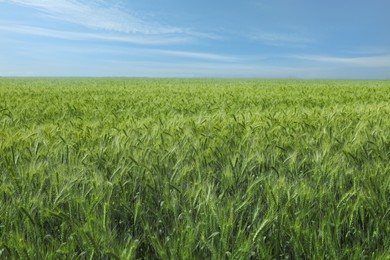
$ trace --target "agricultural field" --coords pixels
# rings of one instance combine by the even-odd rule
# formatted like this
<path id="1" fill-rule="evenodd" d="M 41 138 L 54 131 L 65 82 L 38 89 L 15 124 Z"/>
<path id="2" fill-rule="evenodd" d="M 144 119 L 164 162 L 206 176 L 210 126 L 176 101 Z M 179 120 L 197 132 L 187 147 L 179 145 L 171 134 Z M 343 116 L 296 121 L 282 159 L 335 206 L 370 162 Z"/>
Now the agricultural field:
<path id="1" fill-rule="evenodd" d="M 213 79 L 30 78 L 1 78 L 0 83 L 0 258 L 65 259 L 75 258 L 106 259 L 390 259 L 390 81 L 221 80 Z"/>

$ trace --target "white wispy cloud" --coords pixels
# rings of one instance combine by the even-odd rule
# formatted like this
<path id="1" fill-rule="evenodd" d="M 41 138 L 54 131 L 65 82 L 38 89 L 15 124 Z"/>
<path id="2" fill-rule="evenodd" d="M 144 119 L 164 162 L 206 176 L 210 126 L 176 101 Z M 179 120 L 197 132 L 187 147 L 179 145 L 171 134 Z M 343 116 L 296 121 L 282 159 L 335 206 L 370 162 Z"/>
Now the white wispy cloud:
<path id="1" fill-rule="evenodd" d="M 132 49 L 125 48 L 107 49 L 98 48 L 94 49 L 90 49 L 89 52 L 108 53 L 116 55 L 120 55 L 122 57 L 136 56 L 143 57 L 153 57 L 154 59 L 158 58 L 167 57 L 174 57 L 183 58 L 188 61 L 189 60 L 200 60 L 205 61 L 218 62 L 228 64 L 238 63 L 239 62 L 246 61 L 245 57 L 220 54 L 210 53 L 206 52 L 186 51 L 166 50 L 162 49 L 140 48 L 130 48 Z M 82 50 L 83 53 L 88 52 L 88 50 Z"/>
<path id="2" fill-rule="evenodd" d="M 17 33 L 24 35 L 28 34 L 31 35 L 62 39 L 73 41 L 93 41 L 97 43 L 92 46 L 84 47 L 80 46 L 76 47 L 71 47 L 62 45 L 56 46 L 51 45 L 41 50 L 49 49 L 53 51 L 61 52 L 65 51 L 70 54 L 74 53 L 83 54 L 93 53 L 100 54 L 105 53 L 111 55 L 117 55 L 121 57 L 151 57 L 155 58 L 162 57 L 173 57 L 184 58 L 192 60 L 205 60 L 219 62 L 235 62 L 254 59 L 251 57 L 241 57 L 223 54 L 204 52 L 188 51 L 156 48 L 150 47 L 156 45 L 160 46 L 165 45 L 169 45 L 183 42 L 185 38 L 172 36 L 162 38 L 161 36 L 157 37 L 153 35 L 142 36 L 126 35 L 114 35 L 99 33 L 70 32 L 57 30 L 51 30 L 37 27 L 27 26 L 6 26 L 0 25 L 0 32 Z M 151 45 L 146 48 L 124 47 L 118 46 L 114 48 L 100 43 L 106 41 L 113 42 L 138 44 L 141 45 Z M 30 46 L 29 49 L 34 48 Z"/>
<path id="3" fill-rule="evenodd" d="M 372 47 L 360 47 L 360 48 L 344 50 L 344 54 L 345 53 L 352 55 L 369 56 L 376 56 L 385 55 L 390 53 L 390 48 L 387 46 L 376 46 L 374 47 L 370 46 Z"/>
<path id="4" fill-rule="evenodd" d="M 211 53 L 199 52 L 182 51 L 164 50 L 149 50 L 150 52 L 162 55 L 179 57 L 197 59 L 214 61 L 227 62 L 233 62 L 238 61 L 241 59 L 238 57 L 226 55 L 223 55 Z"/>
<path id="5" fill-rule="evenodd" d="M 129 10 L 125 11 L 119 7 L 115 7 L 115 4 L 104 1 L 91 1 L 69 0 L 57 0 L 53 1 L 47 0 L 7 0 L 7 2 L 38 9 L 45 15 L 56 19 L 81 25 L 89 28 L 126 33 L 157 34 L 162 34 L 185 33 L 183 29 L 171 26 L 165 26 L 152 21 L 146 21 L 135 14 L 131 14 Z"/>
<path id="6" fill-rule="evenodd" d="M 91 47 L 83 49 L 66 49 L 70 53 L 78 53 L 82 54 L 93 53 L 105 53 L 110 55 L 119 56 L 123 58 L 139 57 L 156 59 L 176 57 L 179 58 L 183 58 L 187 61 L 204 61 L 217 62 L 227 64 L 233 64 L 241 62 L 250 60 L 251 59 L 244 56 L 238 56 L 223 54 L 219 54 L 208 52 L 186 51 L 181 51 L 164 49 L 146 48 L 127 48 L 125 47 L 113 48 L 98 47 L 90 48 Z"/>
<path id="7" fill-rule="evenodd" d="M 331 63 L 336 64 L 356 66 L 363 67 L 390 67 L 390 54 L 385 54 L 381 55 L 370 56 L 350 57 L 337 57 L 333 56 L 313 55 L 291 55 L 288 57 L 292 58 L 323 63 Z"/>
<path id="8" fill-rule="evenodd" d="M 84 41 L 88 40 L 91 41 L 100 41 L 119 42 L 136 44 L 151 45 L 155 45 L 174 44 L 183 43 L 191 40 L 189 36 L 165 35 L 149 35 L 127 34 L 118 34 L 95 32 L 77 32 L 58 30 L 48 29 L 39 27 L 31 26 L 16 25 L 8 26 L 0 26 L 0 31 L 3 31 L 11 33 L 17 33 L 25 35 L 34 35 L 67 40 Z"/>

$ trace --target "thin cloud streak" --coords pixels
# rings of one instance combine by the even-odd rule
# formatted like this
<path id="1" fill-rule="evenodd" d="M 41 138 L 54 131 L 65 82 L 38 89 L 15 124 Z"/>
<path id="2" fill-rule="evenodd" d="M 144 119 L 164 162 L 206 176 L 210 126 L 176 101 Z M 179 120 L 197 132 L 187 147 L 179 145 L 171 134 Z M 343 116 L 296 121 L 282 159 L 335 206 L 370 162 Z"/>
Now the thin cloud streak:
<path id="1" fill-rule="evenodd" d="M 227 62 L 235 62 L 241 60 L 240 58 L 232 56 L 222 55 L 210 53 L 196 52 L 181 51 L 163 50 L 150 50 L 150 53 L 151 52 L 162 55 L 173 56 L 187 58 L 199 59 L 206 60 L 214 61 Z"/>
<path id="2" fill-rule="evenodd" d="M 332 56 L 310 55 L 291 55 L 288 57 L 296 59 L 326 63 L 342 64 L 347 65 L 365 67 L 390 67 L 390 54 L 386 54 L 384 55 L 369 56 L 359 57 L 336 57 Z"/>
<path id="3" fill-rule="evenodd" d="M 3 31 L 11 33 L 17 33 L 25 35 L 33 35 L 53 38 L 76 41 L 85 41 L 89 40 L 96 41 L 103 41 L 118 42 L 135 44 L 148 45 L 158 45 L 177 44 L 182 43 L 189 42 L 193 39 L 187 36 L 167 35 L 134 35 L 124 34 L 117 35 L 101 33 L 96 33 L 76 32 L 56 30 L 47 29 L 38 27 L 28 26 L 17 26 L 0 26 L 0 31 Z"/>
<path id="4" fill-rule="evenodd" d="M 144 57 L 146 58 L 151 57 L 154 59 L 169 58 L 174 57 L 183 58 L 186 60 L 198 60 L 214 62 L 218 62 L 221 64 L 234 64 L 239 62 L 243 62 L 249 60 L 245 57 L 220 54 L 204 52 L 188 51 L 181 51 L 160 49 L 148 48 L 116 48 L 114 49 L 102 47 L 100 48 L 93 48 L 73 50 L 72 49 L 66 50 L 70 53 L 74 53 L 75 51 L 81 54 L 90 53 L 106 53 L 111 55 L 115 55 L 119 56 L 123 58 L 130 57 Z"/>
<path id="5" fill-rule="evenodd" d="M 108 53 L 118 55 L 122 57 L 134 56 L 145 57 L 153 57 L 154 59 L 166 57 L 173 57 L 184 58 L 187 60 L 199 60 L 215 62 L 219 62 L 225 64 L 229 64 L 246 61 L 248 60 L 245 57 L 220 54 L 210 53 L 204 52 L 186 51 L 166 50 L 162 49 L 140 48 L 125 48 L 117 49 L 113 50 L 105 48 L 97 48 L 95 49 L 90 49 L 89 51 L 93 52 L 104 53 Z M 83 54 L 89 50 L 82 50 Z"/>

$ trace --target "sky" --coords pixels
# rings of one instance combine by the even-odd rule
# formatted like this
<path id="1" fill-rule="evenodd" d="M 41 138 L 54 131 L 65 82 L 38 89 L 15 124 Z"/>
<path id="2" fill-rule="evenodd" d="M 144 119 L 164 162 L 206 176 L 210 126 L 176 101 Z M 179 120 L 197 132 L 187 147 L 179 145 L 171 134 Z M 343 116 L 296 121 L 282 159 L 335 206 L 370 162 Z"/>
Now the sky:
<path id="1" fill-rule="evenodd" d="M 314 79 L 390 79 L 390 0 L 384 0 L 218 0 L 134 0 L 130 1 L 86 0 L 0 0 L 0 76 L 43 76 L 138 77 L 212 77 L 235 78 L 291 78 Z"/>

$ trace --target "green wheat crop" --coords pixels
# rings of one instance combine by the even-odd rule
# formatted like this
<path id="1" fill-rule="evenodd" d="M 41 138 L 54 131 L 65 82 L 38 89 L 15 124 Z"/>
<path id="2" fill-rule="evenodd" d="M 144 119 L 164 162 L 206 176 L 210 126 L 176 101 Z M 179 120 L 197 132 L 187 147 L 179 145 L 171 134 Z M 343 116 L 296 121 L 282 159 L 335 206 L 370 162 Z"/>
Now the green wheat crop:
<path id="1" fill-rule="evenodd" d="M 63 259 L 77 258 L 116 259 L 286 259 L 390 259 L 390 81 L 348 81 L 149 79 L 20 79 L 2 78 L 0 82 L 0 258 Z"/>

